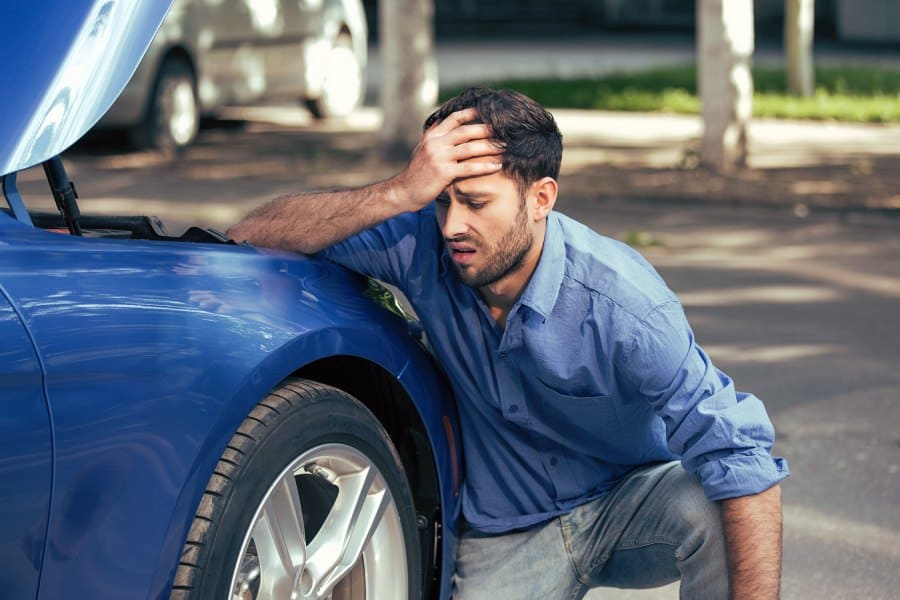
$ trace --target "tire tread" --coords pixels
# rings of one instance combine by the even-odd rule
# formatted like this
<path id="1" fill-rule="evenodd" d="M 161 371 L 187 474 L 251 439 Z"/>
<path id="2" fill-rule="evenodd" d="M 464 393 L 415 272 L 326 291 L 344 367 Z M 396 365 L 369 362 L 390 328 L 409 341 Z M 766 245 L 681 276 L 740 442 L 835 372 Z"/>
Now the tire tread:
<path id="1" fill-rule="evenodd" d="M 352 398 L 334 388 L 311 381 L 299 379 L 289 379 L 272 391 L 253 408 L 234 433 L 214 469 L 190 526 L 176 571 L 169 600 L 193 600 L 210 597 L 209 593 L 199 587 L 207 570 L 221 568 L 211 563 L 211 554 L 218 525 L 235 489 L 235 478 L 268 434 L 276 430 L 290 413 L 301 407 L 305 410 L 329 399 L 333 399 L 336 392 L 352 400 Z M 395 461 L 399 461 L 390 439 L 382 428 L 377 428 L 377 435 L 394 456 Z M 369 411 L 365 407 L 354 400 L 358 409 Z M 376 418 L 369 413 L 371 420 Z"/>

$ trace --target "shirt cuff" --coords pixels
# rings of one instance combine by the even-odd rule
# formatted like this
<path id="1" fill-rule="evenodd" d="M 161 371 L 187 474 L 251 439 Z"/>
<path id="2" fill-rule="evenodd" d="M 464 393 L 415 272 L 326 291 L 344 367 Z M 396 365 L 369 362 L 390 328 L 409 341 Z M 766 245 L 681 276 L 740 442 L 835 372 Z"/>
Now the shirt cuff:
<path id="1" fill-rule="evenodd" d="M 721 500 L 761 493 L 791 475 L 789 466 L 783 458 L 771 456 L 765 449 L 755 449 L 730 455 L 701 465 L 696 471 L 707 497 L 711 500 Z"/>

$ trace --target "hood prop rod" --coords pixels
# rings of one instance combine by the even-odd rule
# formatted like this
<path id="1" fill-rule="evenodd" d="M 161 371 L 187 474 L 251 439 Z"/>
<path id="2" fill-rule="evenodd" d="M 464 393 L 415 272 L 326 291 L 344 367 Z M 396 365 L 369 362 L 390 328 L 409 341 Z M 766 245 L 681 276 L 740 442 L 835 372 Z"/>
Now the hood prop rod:
<path id="1" fill-rule="evenodd" d="M 42 164 L 57 207 L 64 219 L 70 233 L 76 236 L 82 236 L 82 231 L 79 223 L 80 213 L 76 202 L 77 194 L 74 184 L 69 179 L 59 156 L 55 156 Z"/>
<path id="2" fill-rule="evenodd" d="M 17 173 L 13 172 L 1 177 L 0 182 L 2 182 L 2 191 L 16 219 L 26 225 L 31 226 L 33 225 L 30 215 L 27 210 L 18 191 L 16 184 Z"/>

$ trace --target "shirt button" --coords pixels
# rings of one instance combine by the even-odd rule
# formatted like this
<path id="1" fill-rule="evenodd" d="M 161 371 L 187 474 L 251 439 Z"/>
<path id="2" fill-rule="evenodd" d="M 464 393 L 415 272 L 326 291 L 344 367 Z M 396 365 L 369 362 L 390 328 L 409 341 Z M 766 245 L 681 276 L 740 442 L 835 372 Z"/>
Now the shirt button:
<path id="1" fill-rule="evenodd" d="M 507 356 L 507 352 L 505 351 L 499 351 L 497 354 L 499 358 L 504 358 Z"/>
<path id="2" fill-rule="evenodd" d="M 558 463 L 558 461 L 557 457 L 551 457 L 550 460 L 550 465 L 555 467 Z"/>
<path id="3" fill-rule="evenodd" d="M 519 410 L 519 406 L 514 404 L 509 407 L 509 411 L 512 413 L 517 413 Z"/>

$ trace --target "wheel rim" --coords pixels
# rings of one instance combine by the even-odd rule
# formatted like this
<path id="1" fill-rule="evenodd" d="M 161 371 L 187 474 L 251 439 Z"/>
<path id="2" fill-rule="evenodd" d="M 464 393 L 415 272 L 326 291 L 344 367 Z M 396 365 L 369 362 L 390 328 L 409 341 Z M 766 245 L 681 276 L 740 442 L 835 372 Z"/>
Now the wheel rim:
<path id="1" fill-rule="evenodd" d="M 265 600 L 278 598 L 352 600 L 408 597 L 406 551 L 399 513 L 385 479 L 371 460 L 355 448 L 341 444 L 327 444 L 315 447 L 303 453 L 282 471 L 263 497 L 245 534 L 229 586 L 232 600 Z M 303 505 L 300 489 L 310 489 L 309 484 L 325 490 L 325 494 L 336 494 L 323 512 L 320 499 L 318 510 Z"/>
<path id="2" fill-rule="evenodd" d="M 327 72 L 323 86 L 323 98 L 329 114 L 333 116 L 346 116 L 356 109 L 361 95 L 362 87 L 362 80 L 360 65 L 351 46 L 339 43 L 330 52 Z"/>
<path id="3" fill-rule="evenodd" d="M 187 76 L 167 81 L 161 94 L 159 119 L 160 129 L 177 146 L 184 146 L 190 143 L 196 134 L 199 118 L 197 105 L 192 82 Z"/>

